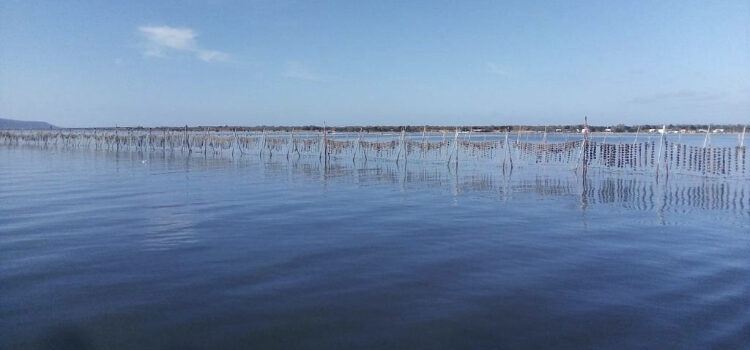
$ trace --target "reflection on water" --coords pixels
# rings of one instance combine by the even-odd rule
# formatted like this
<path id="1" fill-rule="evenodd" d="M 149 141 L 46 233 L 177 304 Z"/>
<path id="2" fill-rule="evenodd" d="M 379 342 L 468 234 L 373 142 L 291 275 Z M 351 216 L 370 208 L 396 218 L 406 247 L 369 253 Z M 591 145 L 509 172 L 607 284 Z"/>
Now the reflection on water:
<path id="1" fill-rule="evenodd" d="M 750 184 L 746 181 L 675 175 L 657 182 L 653 176 L 589 170 L 585 179 L 568 167 L 518 167 L 504 174 L 500 163 L 452 166 L 443 163 L 333 160 L 325 166 L 318 158 L 244 157 L 185 157 L 176 152 L 45 151 L 20 147 L 0 150 L 0 348 L 285 348 L 560 348 L 702 348 L 741 349 L 750 343 L 750 234 Z"/>
<path id="2" fill-rule="evenodd" d="M 389 161 L 330 161 L 327 165 L 314 156 L 288 159 L 248 156 L 229 159 L 222 157 L 190 157 L 178 152 L 94 152 L 90 155 L 111 160 L 119 164 L 124 161 L 129 166 L 145 166 L 154 174 L 173 171 L 185 173 L 233 169 L 261 174 L 267 178 L 285 178 L 290 181 L 301 178 L 319 181 L 326 187 L 331 183 L 346 183 L 364 186 L 383 184 L 392 185 L 403 191 L 419 191 L 431 189 L 444 189 L 453 195 L 472 194 L 487 196 L 507 201 L 522 198 L 529 194 L 542 198 L 566 198 L 582 204 L 583 211 L 594 205 L 610 205 L 629 210 L 682 213 L 698 210 L 728 211 L 741 216 L 750 216 L 750 183 L 741 179 L 720 179 L 695 176 L 675 176 L 666 180 L 657 181 L 650 174 L 627 174 L 605 171 L 588 171 L 586 178 L 566 167 L 517 168 L 512 172 L 503 173 L 500 165 L 457 167 L 436 163 L 414 161 L 400 164 Z M 191 225 L 189 213 L 169 212 L 176 207 L 171 206 L 167 197 L 156 197 L 167 202 L 153 207 L 154 224 L 166 231 L 187 233 Z M 189 236 L 167 236 L 155 237 L 155 241 L 189 240 Z M 220 181 L 222 174 L 216 173 L 216 181 Z"/>
<path id="3" fill-rule="evenodd" d="M 380 184 L 393 185 L 404 191 L 419 191 L 438 188 L 447 190 L 454 195 L 475 194 L 510 201 L 532 195 L 541 198 L 565 198 L 586 204 L 581 209 L 587 209 L 594 205 L 608 205 L 630 210 L 663 212 L 685 213 L 695 210 L 707 210 L 726 211 L 745 216 L 750 215 L 750 186 L 746 181 L 734 179 L 725 180 L 694 177 L 675 178 L 658 182 L 652 176 L 632 174 L 624 175 L 608 172 L 588 172 L 585 180 L 572 171 L 562 168 L 548 168 L 543 171 L 526 171 L 522 169 L 505 175 L 496 167 L 471 168 L 467 169 L 435 165 L 415 164 L 399 165 L 392 162 L 382 162 L 372 161 L 363 163 L 343 162 L 332 162 L 326 167 L 317 160 L 299 159 L 287 162 L 254 160 L 256 168 L 267 177 L 275 177 L 285 173 L 321 181 L 326 185 L 333 183 L 351 183 L 364 186 Z M 226 166 L 236 166 L 238 162 L 228 162 Z M 190 162 L 201 162 L 206 161 L 193 159 Z"/>

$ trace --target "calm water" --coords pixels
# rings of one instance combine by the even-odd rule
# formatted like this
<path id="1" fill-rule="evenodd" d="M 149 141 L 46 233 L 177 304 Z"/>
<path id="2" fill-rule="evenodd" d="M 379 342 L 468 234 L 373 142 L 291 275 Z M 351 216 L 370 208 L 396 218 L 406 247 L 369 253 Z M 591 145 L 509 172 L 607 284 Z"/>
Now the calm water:
<path id="1" fill-rule="evenodd" d="M 288 348 L 519 349 L 533 348 L 578 349 L 747 349 L 750 345 L 750 183 L 686 177 L 657 183 L 650 176 L 598 173 L 583 181 L 568 170 L 553 168 L 521 169 L 504 178 L 496 167 L 448 169 L 444 164 L 336 163 L 326 170 L 316 159 L 290 161 L 252 157 L 239 160 L 97 151 L 59 151 L 0 147 L 0 348 L 141 349 L 166 348 Z"/>

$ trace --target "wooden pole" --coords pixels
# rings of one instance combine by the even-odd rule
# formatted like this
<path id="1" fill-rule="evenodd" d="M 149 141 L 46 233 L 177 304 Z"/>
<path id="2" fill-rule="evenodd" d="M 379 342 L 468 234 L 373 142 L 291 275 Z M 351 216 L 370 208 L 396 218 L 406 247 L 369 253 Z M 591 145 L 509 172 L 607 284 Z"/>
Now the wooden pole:
<path id="1" fill-rule="evenodd" d="M 743 126 L 743 128 L 740 140 L 740 147 L 744 147 L 745 138 L 746 130 L 746 126 Z"/>
<path id="2" fill-rule="evenodd" d="M 188 129 L 188 125 L 186 123 L 184 131 L 185 143 L 188 149 L 188 153 L 192 153 L 192 150 L 189 137 Z"/>
<path id="3" fill-rule="evenodd" d="M 454 144 L 455 162 L 456 168 L 458 165 L 458 143 L 459 129 L 457 126 L 455 133 L 454 140 Z"/>
<path id="4" fill-rule="evenodd" d="M 656 174 L 656 178 L 658 182 L 659 175 L 659 171 L 661 163 L 662 153 L 664 141 L 664 139 L 666 132 L 666 128 L 664 124 L 663 126 L 660 138 L 659 146 L 659 150 L 657 155 Z"/>
<path id="5" fill-rule="evenodd" d="M 703 146 L 704 150 L 707 146 L 710 146 L 710 139 L 711 125 L 709 125 L 704 140 Z"/>

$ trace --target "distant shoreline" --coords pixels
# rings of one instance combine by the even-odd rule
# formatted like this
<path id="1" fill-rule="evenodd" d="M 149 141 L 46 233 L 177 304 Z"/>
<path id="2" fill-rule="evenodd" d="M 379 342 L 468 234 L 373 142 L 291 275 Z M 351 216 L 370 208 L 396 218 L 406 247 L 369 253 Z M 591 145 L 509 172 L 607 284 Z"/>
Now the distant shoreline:
<path id="1" fill-rule="evenodd" d="M 584 128 L 583 124 L 569 125 L 473 125 L 461 126 L 415 125 L 397 126 L 393 125 L 375 126 L 324 126 L 314 125 L 292 126 L 276 126 L 260 125 L 256 126 L 204 125 L 192 126 L 188 125 L 182 126 L 163 126 L 153 127 L 131 126 L 120 126 L 73 128 L 59 128 L 63 130 L 88 130 L 107 129 L 130 130 L 167 130 L 176 131 L 180 130 L 197 131 L 279 131 L 320 132 L 324 130 L 332 132 L 365 132 L 369 133 L 384 132 L 399 132 L 403 130 L 407 132 L 456 132 L 499 133 L 505 132 L 526 133 L 532 132 L 565 133 L 579 133 Z M 739 124 L 666 124 L 666 130 L 671 133 L 705 133 L 709 130 L 713 133 L 735 133 L 742 132 L 746 125 Z M 606 126 L 588 125 L 590 132 L 605 133 L 658 133 L 663 125 L 645 124 L 643 125 L 626 125 Z"/>
<path id="2" fill-rule="evenodd" d="M 432 132 L 466 132 L 489 133 L 520 132 L 579 133 L 585 128 L 584 124 L 517 125 L 503 124 L 479 125 L 358 125 L 337 126 L 315 125 L 257 125 L 253 126 L 241 125 L 183 125 L 146 127 L 137 125 L 123 126 L 119 125 L 69 128 L 58 126 L 42 121 L 29 121 L 0 118 L 0 130 L 151 130 L 159 130 L 182 131 L 186 129 L 190 131 L 281 131 L 320 132 L 324 130 L 332 132 L 365 132 L 369 133 L 386 132 L 399 132 L 403 130 L 410 133 L 427 131 Z M 716 133 L 733 133 L 742 132 L 747 124 L 674 124 L 663 124 L 606 125 L 587 125 L 590 132 L 633 133 L 657 133 L 665 126 L 669 133 L 705 133 L 709 131 Z"/>

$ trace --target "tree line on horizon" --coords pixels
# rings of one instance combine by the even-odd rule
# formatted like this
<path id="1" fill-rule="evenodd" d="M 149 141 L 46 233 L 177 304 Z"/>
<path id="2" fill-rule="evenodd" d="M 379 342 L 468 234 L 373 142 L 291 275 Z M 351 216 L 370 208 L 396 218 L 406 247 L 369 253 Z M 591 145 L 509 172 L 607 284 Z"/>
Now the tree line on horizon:
<path id="1" fill-rule="evenodd" d="M 174 127 L 164 126 L 151 128 L 142 126 L 130 127 L 117 127 L 122 130 L 168 130 L 175 131 L 179 130 L 200 131 L 239 131 L 243 132 L 252 131 L 280 131 L 321 132 L 325 130 L 333 132 L 399 132 L 404 131 L 412 133 L 425 131 L 430 132 L 454 131 L 457 129 L 461 132 L 547 132 L 551 133 L 556 132 L 572 133 L 579 132 L 584 128 L 584 124 L 573 124 L 569 125 L 470 125 L 458 126 L 424 125 L 405 125 L 401 126 L 393 125 L 371 126 L 325 126 L 314 125 L 292 126 L 265 125 L 253 126 L 232 126 L 228 125 L 220 126 L 192 126 Z M 738 124 L 667 124 L 666 129 L 674 131 L 684 130 L 688 132 L 694 132 L 721 129 L 725 132 L 742 132 L 746 125 Z M 662 125 L 651 124 L 633 125 L 618 124 L 613 126 L 589 125 L 589 130 L 593 132 L 602 132 L 609 131 L 617 133 L 627 133 L 644 132 L 661 129 Z"/>

